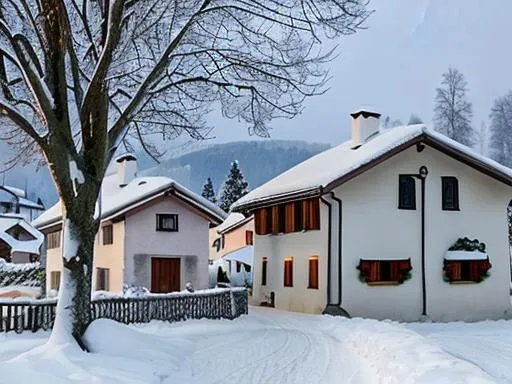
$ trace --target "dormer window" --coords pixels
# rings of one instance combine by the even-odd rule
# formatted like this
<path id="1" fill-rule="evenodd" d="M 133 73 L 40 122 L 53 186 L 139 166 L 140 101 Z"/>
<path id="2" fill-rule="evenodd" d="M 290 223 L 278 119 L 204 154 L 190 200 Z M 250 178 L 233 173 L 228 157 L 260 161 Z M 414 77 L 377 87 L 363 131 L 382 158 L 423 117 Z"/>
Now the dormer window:
<path id="1" fill-rule="evenodd" d="M 415 180 L 412 176 L 406 175 L 399 175 L 399 195 L 398 208 L 406 210 L 416 210 L 416 205 Z"/>
<path id="2" fill-rule="evenodd" d="M 458 181 L 456 177 L 449 176 L 451 177 L 442 177 L 442 209 L 450 211 L 459 211 L 459 194 Z"/>

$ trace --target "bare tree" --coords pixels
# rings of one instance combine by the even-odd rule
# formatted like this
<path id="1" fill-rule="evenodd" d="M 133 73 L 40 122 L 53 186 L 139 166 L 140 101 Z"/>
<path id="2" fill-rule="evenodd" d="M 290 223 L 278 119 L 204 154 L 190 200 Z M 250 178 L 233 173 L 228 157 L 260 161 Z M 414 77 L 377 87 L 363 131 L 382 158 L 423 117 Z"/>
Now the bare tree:
<path id="1" fill-rule="evenodd" d="M 106 168 L 118 147 L 138 140 L 145 151 L 155 157 L 154 138 L 171 139 L 185 133 L 195 139 L 202 139 L 209 131 L 205 121 L 209 109 L 220 107 L 225 116 L 246 121 L 252 133 L 266 136 L 268 123 L 275 117 L 294 117 L 300 112 L 305 98 L 324 92 L 327 75 L 324 64 L 332 58 L 333 51 L 322 52 L 321 40 L 352 34 L 358 30 L 369 15 L 367 0 L 61 0 L 2 0 L 0 4 L 0 111 L 4 139 L 17 150 L 17 160 L 24 160 L 39 152 L 49 166 L 63 206 L 64 239 L 63 244 L 63 274 L 56 321 L 52 338 L 80 337 L 90 322 L 89 311 L 94 237 L 99 227 L 99 219 L 93 215 Z"/>
<path id="2" fill-rule="evenodd" d="M 467 99 L 467 83 L 462 73 L 453 68 L 449 68 L 448 72 L 444 73 L 441 87 L 436 89 L 436 93 L 434 113 L 435 129 L 441 132 L 451 138 L 465 145 L 470 146 L 475 145 L 474 132 L 471 126 L 472 112 L 472 105 Z"/>
<path id="3" fill-rule="evenodd" d="M 423 124 L 423 120 L 417 115 L 413 113 L 410 116 L 408 123 L 408 125 Z"/>
<path id="4" fill-rule="evenodd" d="M 491 122 L 490 129 L 491 133 L 490 144 L 491 157 L 495 160 L 508 167 L 512 166 L 512 91 L 509 91 L 506 95 L 497 98 L 494 102 L 490 115 Z"/>

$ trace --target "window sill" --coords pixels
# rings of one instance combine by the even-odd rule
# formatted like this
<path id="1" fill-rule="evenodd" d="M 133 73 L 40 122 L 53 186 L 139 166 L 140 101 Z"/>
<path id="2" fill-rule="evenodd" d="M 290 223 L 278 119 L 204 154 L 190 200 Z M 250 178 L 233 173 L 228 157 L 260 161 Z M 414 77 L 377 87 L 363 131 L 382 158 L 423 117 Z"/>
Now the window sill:
<path id="1" fill-rule="evenodd" d="M 293 288 L 293 286 L 288 285 L 287 287 L 286 285 L 282 287 L 287 288 Z"/>
<path id="2" fill-rule="evenodd" d="M 442 211 L 455 212 L 459 212 L 460 210 L 460 208 L 444 208 L 443 206 Z"/>
<path id="3" fill-rule="evenodd" d="M 320 289 L 317 287 L 312 287 L 308 286 L 307 289 L 316 290 Z"/>
<path id="4" fill-rule="evenodd" d="M 477 284 L 480 282 L 471 281 L 462 280 L 458 281 L 450 281 L 449 283 L 454 285 L 469 284 Z"/>
<path id="5" fill-rule="evenodd" d="M 367 285 L 372 286 L 394 286 L 399 285 L 401 284 L 397 281 L 380 281 L 376 282 L 367 282 Z"/>
<path id="6" fill-rule="evenodd" d="M 157 227 L 156 231 L 159 232 L 178 232 L 178 230 L 162 229 L 158 229 Z"/>

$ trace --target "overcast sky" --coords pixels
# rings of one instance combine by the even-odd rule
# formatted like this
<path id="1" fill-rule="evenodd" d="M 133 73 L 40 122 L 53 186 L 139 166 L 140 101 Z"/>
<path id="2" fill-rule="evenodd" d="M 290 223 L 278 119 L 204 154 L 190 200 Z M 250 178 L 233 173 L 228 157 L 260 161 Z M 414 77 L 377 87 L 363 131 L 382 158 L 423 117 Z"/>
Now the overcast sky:
<path id="1" fill-rule="evenodd" d="M 332 78 L 329 93 L 308 100 L 304 113 L 292 120 L 275 120 L 272 124 L 272 138 L 302 140 L 336 144 L 348 138 L 350 127 L 349 113 L 361 105 L 370 105 L 380 113 L 407 122 L 411 112 L 417 114 L 426 122 L 431 122 L 435 89 L 440 83 L 442 73 L 451 65 L 464 73 L 470 89 L 469 97 L 474 107 L 473 125 L 479 129 L 482 119 L 487 123 L 489 111 L 495 97 L 504 94 L 512 85 L 512 21 L 512 0 L 372 0 L 372 8 L 376 11 L 367 22 L 368 29 L 340 41 L 340 55 L 331 65 Z M 215 142 L 223 142 L 249 139 L 246 125 L 212 116 L 210 123 L 215 126 Z"/>

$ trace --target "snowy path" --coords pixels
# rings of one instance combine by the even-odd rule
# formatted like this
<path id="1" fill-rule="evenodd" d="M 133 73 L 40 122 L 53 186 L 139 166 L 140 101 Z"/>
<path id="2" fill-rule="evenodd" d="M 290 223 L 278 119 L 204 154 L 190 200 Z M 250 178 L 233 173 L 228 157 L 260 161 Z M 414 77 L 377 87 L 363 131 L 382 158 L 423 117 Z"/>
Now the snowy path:
<path id="1" fill-rule="evenodd" d="M 427 338 L 433 341 L 447 352 L 459 358 L 470 362 L 479 367 L 491 375 L 496 382 L 501 383 L 512 383 L 512 321 L 486 321 L 488 322 L 470 323 L 454 323 L 442 324 L 436 323 L 414 324 L 410 324 L 409 328 L 421 334 Z"/>
<path id="2" fill-rule="evenodd" d="M 397 323 L 358 319 L 348 319 L 283 312 L 261 308 L 250 308 L 250 315 L 234 320 L 198 320 L 172 324 L 161 322 L 127 327 L 108 320 L 95 321 L 85 336 L 93 352 L 86 355 L 70 347 L 30 349 L 45 341 L 46 334 L 0 335 L 0 382 L 36 382 L 40 384 L 77 383 L 118 383 L 122 384 L 171 383 L 203 384 L 226 383 L 262 384 L 309 383 L 389 384 L 416 383 L 491 383 L 495 381 L 480 368 L 497 377 L 490 367 L 470 359 L 455 357 L 455 351 L 444 351 L 432 335 L 423 336 L 408 327 Z M 489 349 L 486 353 L 487 359 L 504 365 L 506 357 L 495 357 L 496 351 Z M 511 330 L 498 353 L 512 346 L 512 325 L 503 322 Z M 458 334 L 458 324 L 450 334 Z M 25 349 L 29 352 L 13 358 Z M 469 331 L 460 327 L 461 335 Z"/>

